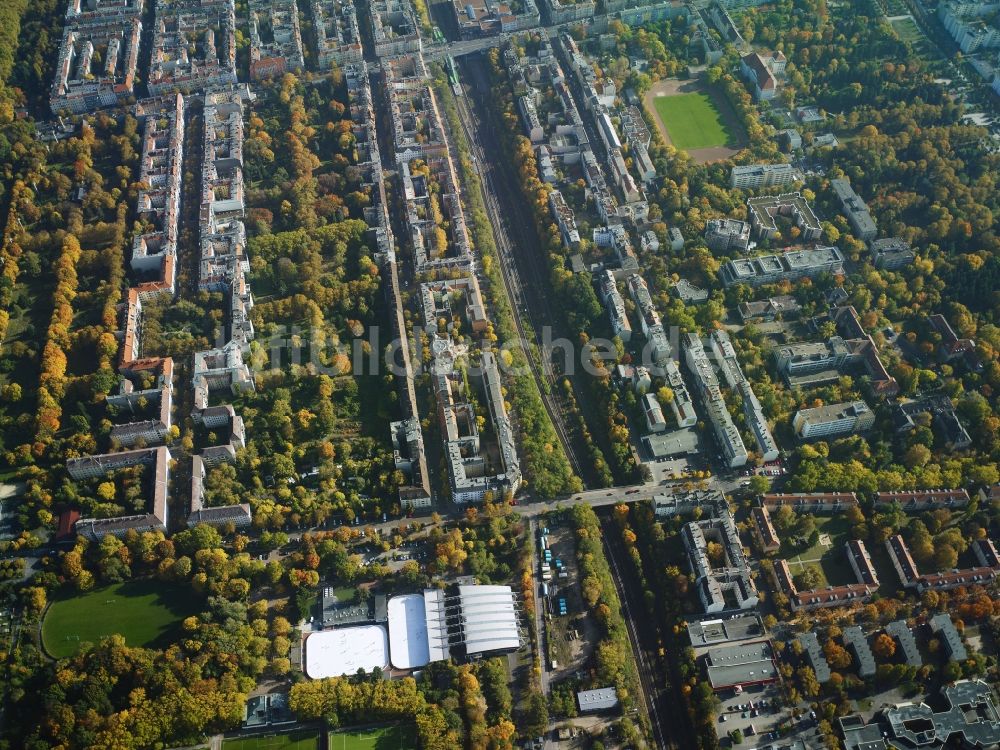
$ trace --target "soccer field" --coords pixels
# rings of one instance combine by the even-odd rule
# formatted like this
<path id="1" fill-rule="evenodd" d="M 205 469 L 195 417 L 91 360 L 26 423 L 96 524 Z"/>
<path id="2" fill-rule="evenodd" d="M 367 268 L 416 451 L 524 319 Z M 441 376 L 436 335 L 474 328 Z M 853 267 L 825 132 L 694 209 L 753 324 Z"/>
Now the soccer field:
<path id="1" fill-rule="evenodd" d="M 398 725 L 364 730 L 346 730 L 329 733 L 329 750 L 416 750 L 417 745 L 413 727 L 409 725 Z"/>
<path id="2" fill-rule="evenodd" d="M 122 634 L 129 646 L 144 646 L 161 645 L 161 640 L 173 630 L 183 618 L 194 613 L 192 598 L 184 588 L 153 581 L 135 581 L 116 584 L 76 596 L 59 597 L 53 601 L 42 624 L 42 638 L 45 649 L 53 658 L 64 658 L 74 655 L 83 641 L 95 642 L 108 635 Z"/>
<path id="3" fill-rule="evenodd" d="M 731 134 L 724 123 L 719 109 L 707 94 L 699 92 L 692 92 L 666 96 L 657 96 L 654 101 L 657 113 L 666 128 L 673 145 L 678 149 L 689 150 L 717 147 L 727 145 L 732 139 Z"/>
<path id="4" fill-rule="evenodd" d="M 319 736 L 316 732 L 306 731 L 300 731 L 282 734 L 264 735 L 251 737 L 227 739 L 223 743 L 223 750 L 318 750 Z"/>

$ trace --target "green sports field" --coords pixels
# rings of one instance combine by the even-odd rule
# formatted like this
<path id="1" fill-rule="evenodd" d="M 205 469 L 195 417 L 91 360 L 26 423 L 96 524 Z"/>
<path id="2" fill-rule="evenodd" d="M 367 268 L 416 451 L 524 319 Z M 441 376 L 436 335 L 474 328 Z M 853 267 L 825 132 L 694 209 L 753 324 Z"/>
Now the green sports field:
<path id="1" fill-rule="evenodd" d="M 732 135 L 724 123 L 719 109 L 707 94 L 699 92 L 692 92 L 666 96 L 659 96 L 654 99 L 655 108 L 669 135 L 673 145 L 678 149 L 689 150 L 718 147 L 726 145 L 733 140 Z"/>
<path id="2" fill-rule="evenodd" d="M 318 750 L 319 736 L 317 732 L 305 730 L 283 734 L 263 735 L 251 737 L 227 739 L 223 742 L 223 750 Z"/>
<path id="3" fill-rule="evenodd" d="M 330 733 L 328 750 L 415 750 L 417 746 L 413 726 L 408 724 L 380 727 L 363 730 L 346 730 Z"/>
<path id="4" fill-rule="evenodd" d="M 116 584 L 83 594 L 56 598 L 52 603 L 42 624 L 42 636 L 45 649 L 53 658 L 63 658 L 74 655 L 83 641 L 95 642 L 108 635 L 122 634 L 129 646 L 163 646 L 184 617 L 195 614 L 191 593 L 183 588 L 156 581 L 135 581 Z"/>

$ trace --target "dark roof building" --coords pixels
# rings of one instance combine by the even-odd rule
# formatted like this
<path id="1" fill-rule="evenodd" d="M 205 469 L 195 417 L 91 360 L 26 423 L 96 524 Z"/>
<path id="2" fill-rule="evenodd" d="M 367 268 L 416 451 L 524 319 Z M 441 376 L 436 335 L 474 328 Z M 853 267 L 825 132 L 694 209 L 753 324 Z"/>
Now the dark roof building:
<path id="1" fill-rule="evenodd" d="M 843 629 L 842 636 L 845 646 L 852 652 L 859 676 L 866 678 L 874 675 L 876 671 L 876 662 L 865 634 L 859 626 L 855 625 Z"/>
<path id="2" fill-rule="evenodd" d="M 885 629 L 887 634 L 891 636 L 896 642 L 898 646 L 898 654 L 900 654 L 902 659 L 908 666 L 919 667 L 922 663 L 922 659 L 912 632 L 904 620 L 898 620 L 889 623 Z"/>
<path id="3" fill-rule="evenodd" d="M 798 640 L 802 647 L 808 661 L 810 665 L 813 669 L 817 679 L 820 683 L 824 683 L 830 680 L 831 674 L 831 670 L 820 645 L 818 638 L 815 632 L 810 631 L 799 635 Z"/>
<path id="4" fill-rule="evenodd" d="M 929 624 L 932 630 L 939 638 L 950 660 L 963 661 L 967 658 L 967 650 L 955 626 L 949 613 L 940 613 L 929 619 Z"/>

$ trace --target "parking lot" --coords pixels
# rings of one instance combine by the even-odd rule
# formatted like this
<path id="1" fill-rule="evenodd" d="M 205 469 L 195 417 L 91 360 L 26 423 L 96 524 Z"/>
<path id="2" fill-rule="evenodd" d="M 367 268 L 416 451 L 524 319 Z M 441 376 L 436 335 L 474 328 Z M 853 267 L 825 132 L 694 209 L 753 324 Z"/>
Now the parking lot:
<path id="1" fill-rule="evenodd" d="M 744 738 L 744 746 L 751 747 L 766 745 L 769 740 L 775 738 L 770 733 L 774 732 L 781 720 L 790 716 L 790 711 L 776 708 L 779 704 L 779 691 L 776 685 L 750 686 L 737 695 L 732 689 L 720 694 L 722 701 L 719 710 L 717 732 L 723 745 L 729 742 L 727 735 L 735 730 L 740 730 Z"/>
<path id="2" fill-rule="evenodd" d="M 538 528 L 548 527 L 547 544 L 552 553 L 551 579 L 545 580 L 549 594 L 544 602 L 549 664 L 552 680 L 557 681 L 577 671 L 591 654 L 596 633 L 595 626 L 585 611 L 579 584 L 575 541 L 571 530 L 567 525 L 541 521 Z M 566 599 L 566 615 L 558 614 L 558 600 Z M 562 561 L 561 576 L 557 571 L 555 560 Z M 541 556 L 536 564 L 541 565 Z"/>

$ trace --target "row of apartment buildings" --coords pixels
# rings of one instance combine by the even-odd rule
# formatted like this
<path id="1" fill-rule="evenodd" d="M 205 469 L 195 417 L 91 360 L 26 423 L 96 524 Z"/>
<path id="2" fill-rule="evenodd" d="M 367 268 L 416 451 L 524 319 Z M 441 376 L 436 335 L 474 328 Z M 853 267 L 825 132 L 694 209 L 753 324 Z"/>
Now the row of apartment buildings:
<path id="1" fill-rule="evenodd" d="M 946 590 L 962 586 L 985 585 L 1000 576 L 1000 557 L 992 540 L 988 539 L 975 540 L 970 544 L 979 566 L 928 573 L 920 572 L 903 537 L 897 534 L 886 541 L 886 547 L 901 584 L 906 589 L 912 589 L 920 593 L 929 590 Z"/>
<path id="2" fill-rule="evenodd" d="M 278 77 L 287 71 L 302 70 L 305 65 L 298 10 L 295 0 L 249 0 L 250 25 L 250 76 L 254 80 Z"/>
<path id="3" fill-rule="evenodd" d="M 506 409 L 499 362 L 483 336 L 489 324 L 475 271 L 456 171 L 433 89 L 420 52 L 382 60 L 383 80 L 394 156 L 399 171 L 402 212 L 416 275 L 438 277 L 420 284 L 418 294 L 425 333 L 431 341 L 431 381 L 443 443 L 444 460 L 451 499 L 458 505 L 512 497 L 522 483 L 512 423 Z M 393 426 L 394 450 L 412 471 L 413 444 L 420 440 L 415 397 L 409 418 Z M 401 331 L 405 331 L 401 295 L 395 301 Z M 444 233 L 434 216 L 446 217 L 449 229 Z M 480 428 L 480 416 L 487 420 L 491 430 L 485 435 Z"/>
<path id="4" fill-rule="evenodd" d="M 79 114 L 126 103 L 136 95 L 135 86 L 145 0 L 69 0 L 61 45 L 50 95 L 52 112 Z M 148 0 L 155 3 L 148 90 L 152 97 L 178 92 L 188 94 L 237 84 L 235 0 Z M 250 76 L 254 80 L 276 77 L 305 67 L 305 58 L 296 0 L 249 0 Z M 317 64 L 321 69 L 361 61 L 362 51 L 355 6 L 348 0 L 308 0 L 318 46 Z M 391 1 L 381 6 L 374 2 L 373 22 L 382 51 L 419 42 L 409 3 Z M 414 35 L 397 31 L 401 26 L 412 29 Z"/>
<path id="5" fill-rule="evenodd" d="M 141 18 L 144 11 L 144 0 L 120 0 L 97 3 L 86 0 L 70 0 L 65 18 L 63 33 L 50 94 L 50 107 L 54 113 L 68 112 L 77 114 L 126 103 L 134 94 L 136 73 L 142 28 Z"/>
<path id="6" fill-rule="evenodd" d="M 205 93 L 204 101 L 204 128 L 199 215 L 200 252 L 198 286 L 199 291 L 224 293 L 227 303 L 226 335 L 221 346 L 195 353 L 192 374 L 194 394 L 192 416 L 194 423 L 212 431 L 228 430 L 228 440 L 218 445 L 205 447 L 200 454 L 193 457 L 189 526 L 197 523 L 250 525 L 250 506 L 206 507 L 204 479 L 211 466 L 235 460 L 237 449 L 245 446 L 243 419 L 230 404 L 210 405 L 213 390 L 234 394 L 255 391 L 255 382 L 246 358 L 255 333 L 250 317 L 254 299 L 248 284 L 249 260 L 246 254 L 245 207 L 243 174 L 244 104 L 249 95 L 246 89 L 233 88 Z"/>
<path id="7" fill-rule="evenodd" d="M 387 306 L 390 311 L 393 339 L 404 342 L 407 337 L 402 289 L 395 249 L 395 238 L 391 224 L 376 123 L 376 115 L 368 68 L 362 56 L 354 62 L 346 62 L 343 69 L 358 159 L 358 166 L 364 185 L 370 190 L 372 202 L 365 210 L 365 218 L 382 272 Z M 409 346 L 400 346 L 397 352 L 397 361 L 402 369 L 396 380 L 400 391 L 401 418 L 389 424 L 389 429 L 395 468 L 403 473 L 406 482 L 398 488 L 401 507 L 429 507 L 432 501 L 429 470 L 417 402 L 414 366 Z"/>
<path id="8" fill-rule="evenodd" d="M 201 484 L 206 465 L 232 459 L 245 442 L 242 420 L 230 406 L 209 407 L 207 391 L 227 374 L 227 384 L 251 389 L 253 381 L 240 356 L 254 334 L 247 314 L 252 301 L 244 275 L 249 268 L 244 253 L 242 170 L 242 92 L 232 89 L 205 94 L 205 125 L 201 183 L 199 289 L 227 292 L 230 300 L 229 343 L 223 352 L 198 352 L 194 360 L 195 419 L 212 429 L 228 426 L 230 437 L 226 445 L 209 447 L 194 458 L 191 503 L 187 524 L 249 525 L 251 518 L 249 505 L 206 509 Z M 174 365 L 172 358 L 148 357 L 142 350 L 143 302 L 162 294 L 175 294 L 178 226 L 186 114 L 183 94 L 175 93 L 139 103 L 135 112 L 143 121 L 143 145 L 139 181 L 146 186 L 139 192 L 137 214 L 142 228 L 134 239 L 131 265 L 134 272 L 156 278 L 128 289 L 119 359 L 120 385 L 107 402 L 119 412 L 133 414 L 145 404 L 156 403 L 156 417 L 116 425 L 111 429 L 112 446 L 128 448 L 166 442 L 173 437 Z M 75 523 L 78 534 L 95 539 L 108 534 L 122 536 L 130 531 L 168 530 L 171 454 L 166 446 L 160 445 L 67 460 L 67 471 L 73 479 L 87 479 L 136 465 L 151 465 L 151 499 L 147 513 L 113 518 L 82 518 Z M 224 368 L 210 367 L 217 360 L 223 360 Z"/>
<path id="9" fill-rule="evenodd" d="M 731 468 L 739 467 L 747 464 L 748 454 L 739 431 L 733 422 L 721 390 L 718 380 L 700 337 L 692 333 L 685 333 L 682 337 L 682 344 L 688 369 L 692 374 L 704 408 L 707 414 L 724 463 Z"/>
<path id="10" fill-rule="evenodd" d="M 743 372 L 728 333 L 722 329 L 715 329 L 710 336 L 710 346 L 725 380 L 730 388 L 736 391 L 741 398 L 745 422 L 754 435 L 761 458 L 767 462 L 776 460 L 779 456 L 778 447 L 769 427 L 763 408 Z"/>

